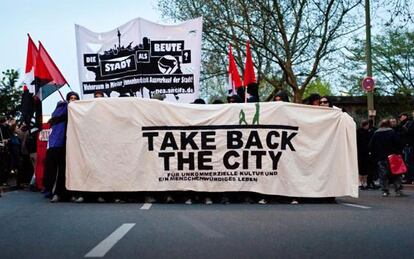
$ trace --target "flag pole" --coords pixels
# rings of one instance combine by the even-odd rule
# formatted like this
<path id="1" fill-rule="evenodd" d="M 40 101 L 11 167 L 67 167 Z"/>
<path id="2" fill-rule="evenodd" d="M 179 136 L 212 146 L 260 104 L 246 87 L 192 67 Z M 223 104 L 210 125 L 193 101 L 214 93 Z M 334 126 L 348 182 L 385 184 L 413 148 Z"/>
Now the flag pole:
<path id="1" fill-rule="evenodd" d="M 59 88 L 57 90 L 59 93 L 63 101 L 67 101 L 66 100 L 63 96 Z"/>
<path id="2" fill-rule="evenodd" d="M 68 82 L 66 81 L 67 86 L 69 87 L 72 92 L 73 90 Z M 65 80 L 66 80 L 66 79 L 65 78 Z"/>

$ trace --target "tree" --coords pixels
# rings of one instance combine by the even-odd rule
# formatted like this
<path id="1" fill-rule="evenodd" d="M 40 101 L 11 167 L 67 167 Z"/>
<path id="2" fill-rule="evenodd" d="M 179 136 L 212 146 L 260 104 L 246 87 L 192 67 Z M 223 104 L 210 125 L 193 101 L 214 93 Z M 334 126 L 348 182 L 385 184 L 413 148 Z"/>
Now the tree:
<path id="1" fill-rule="evenodd" d="M 411 95 L 414 91 L 414 54 L 413 50 L 414 42 L 414 32 L 406 31 L 396 28 L 387 30 L 384 34 L 375 36 L 372 42 L 372 53 L 374 76 L 378 85 L 377 92 L 388 95 L 400 94 Z M 359 81 L 363 78 L 362 68 L 365 64 L 364 42 L 356 39 L 354 48 L 349 48 L 349 53 L 348 57 L 349 65 L 352 69 L 351 74 L 347 77 L 355 79 L 355 75 L 359 75 Z M 361 71 L 358 73 L 354 72 Z"/>
<path id="2" fill-rule="evenodd" d="M 13 69 L 8 69 L 2 72 L 2 77 L 0 83 L 0 114 L 9 115 L 15 116 L 19 109 L 20 99 L 22 91 L 17 88 L 16 84 L 19 77 L 19 72 Z"/>
<path id="3" fill-rule="evenodd" d="M 312 81 L 309 85 L 305 90 L 304 95 L 303 97 L 305 98 L 309 96 L 310 94 L 314 93 L 318 93 L 322 96 L 330 96 L 332 95 L 332 91 L 331 86 L 328 82 L 324 81 L 319 78 L 315 79 L 317 80 Z"/>
<path id="4" fill-rule="evenodd" d="M 374 19 L 388 27 L 397 26 L 401 28 L 405 27 L 409 24 L 414 24 L 414 14 L 413 16 L 414 10 L 412 0 L 386 0 L 388 1 L 380 0 L 372 0 L 373 4 L 373 10 L 377 10 L 376 15 L 378 19 Z"/>
<path id="5" fill-rule="evenodd" d="M 226 56 L 228 45 L 231 43 L 235 52 L 236 62 L 239 67 L 243 67 L 245 44 L 246 40 L 250 38 L 258 81 L 263 85 L 270 85 L 276 90 L 288 87 L 294 93 L 294 102 L 301 102 L 305 89 L 310 83 L 322 70 L 320 66 L 321 62 L 327 61 L 329 56 L 344 46 L 340 40 L 344 36 L 349 34 L 363 26 L 357 24 L 351 13 L 361 2 L 361 0 L 317 0 L 313 1 L 301 0 L 258 0 L 254 1 L 240 0 L 160 0 L 159 6 L 164 16 L 180 21 L 202 16 L 204 20 L 203 29 L 203 59 L 202 80 L 213 77 L 222 77 L 226 75 Z"/>
<path id="6" fill-rule="evenodd" d="M 375 38 L 373 49 L 373 55 L 374 69 L 376 69 L 381 76 L 382 79 L 396 87 L 396 92 L 403 93 L 412 93 L 414 89 L 414 54 L 413 50 L 414 42 L 414 32 L 401 32 L 397 30 L 390 30 L 384 35 L 380 35 Z"/>

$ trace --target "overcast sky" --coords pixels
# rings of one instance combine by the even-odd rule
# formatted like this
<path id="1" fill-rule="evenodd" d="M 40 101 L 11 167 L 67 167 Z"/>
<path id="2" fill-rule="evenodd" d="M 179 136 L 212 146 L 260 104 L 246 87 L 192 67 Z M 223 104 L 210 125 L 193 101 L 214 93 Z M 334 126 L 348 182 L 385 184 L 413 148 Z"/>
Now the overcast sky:
<path id="1" fill-rule="evenodd" d="M 96 32 L 103 32 L 111 30 L 125 23 L 134 18 L 141 17 L 151 21 L 162 23 L 161 16 L 157 9 L 157 0 L 144 0 L 36 0 L 0 0 L 0 32 L 1 38 L 0 57 L 0 72 L 11 68 L 19 70 L 21 74 L 19 84 L 23 77 L 26 59 L 27 47 L 27 33 L 29 33 L 36 44 L 40 40 L 73 89 L 79 93 L 79 87 L 74 25 L 78 24 Z M 46 99 L 44 103 L 44 114 L 50 114 L 55 107 L 56 102 L 60 99 L 59 94 L 55 93 L 54 95 Z M 65 94 L 70 90 L 65 86 L 61 91 Z"/>

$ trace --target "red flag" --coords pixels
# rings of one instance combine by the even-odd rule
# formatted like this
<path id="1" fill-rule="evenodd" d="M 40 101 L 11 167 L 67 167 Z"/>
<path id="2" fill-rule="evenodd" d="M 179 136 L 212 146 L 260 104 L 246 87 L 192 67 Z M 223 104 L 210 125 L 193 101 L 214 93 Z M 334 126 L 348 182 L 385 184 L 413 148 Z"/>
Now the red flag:
<path id="1" fill-rule="evenodd" d="M 255 74 L 254 69 L 251 52 L 250 47 L 250 42 L 248 39 L 246 49 L 246 59 L 245 64 L 244 77 L 243 75 L 244 82 L 243 82 L 245 87 L 252 83 L 256 83 L 256 78 Z"/>
<path id="2" fill-rule="evenodd" d="M 39 89 L 43 86 L 52 81 L 53 79 L 40 54 L 40 48 L 37 56 L 35 64 L 34 75 L 36 82 L 36 92 L 34 93 L 38 94 Z"/>
<path id="3" fill-rule="evenodd" d="M 228 87 L 232 94 L 234 94 L 236 93 L 236 89 L 241 87 L 243 85 L 242 84 L 234 57 L 232 51 L 232 47 L 233 46 L 229 45 L 229 65 L 228 69 L 229 81 L 229 87 Z"/>
<path id="4" fill-rule="evenodd" d="M 35 71 L 36 87 L 36 93 L 42 101 L 51 94 L 67 83 L 66 79 L 65 79 L 60 71 L 43 46 L 41 42 L 39 42 L 39 50 L 38 55 L 36 61 Z"/>
<path id="5" fill-rule="evenodd" d="M 55 85 L 60 87 L 66 84 L 67 84 L 67 82 L 60 71 L 43 46 L 41 42 L 39 42 L 39 55 L 43 61 L 48 70 L 53 80 L 51 83 Z"/>
<path id="6" fill-rule="evenodd" d="M 26 61 L 25 74 L 24 83 L 27 88 L 28 88 L 29 92 L 34 94 L 35 92 L 34 80 L 35 80 L 34 74 L 36 59 L 38 54 L 38 50 L 36 46 L 32 40 L 29 34 L 28 35 L 28 41 L 27 54 Z"/>

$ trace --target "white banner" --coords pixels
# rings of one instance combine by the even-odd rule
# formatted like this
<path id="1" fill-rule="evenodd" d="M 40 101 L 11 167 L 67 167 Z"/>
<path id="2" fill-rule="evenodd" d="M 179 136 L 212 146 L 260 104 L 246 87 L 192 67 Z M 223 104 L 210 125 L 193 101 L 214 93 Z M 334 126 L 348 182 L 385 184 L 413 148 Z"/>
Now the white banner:
<path id="1" fill-rule="evenodd" d="M 108 93 L 112 91 L 125 92 L 131 91 L 135 92 L 140 91 L 141 97 L 147 97 L 157 93 L 166 94 L 167 100 L 178 102 L 191 102 L 198 97 L 199 91 L 201 48 L 202 18 L 193 19 L 177 25 L 166 26 L 154 23 L 141 18 L 137 18 L 108 32 L 100 33 L 93 32 L 79 25 L 75 26 L 77 46 L 79 76 L 82 94 L 90 94 L 98 90 Z"/>
<path id="2" fill-rule="evenodd" d="M 69 190 L 90 191 L 164 191 L 169 190 L 220 191 L 251 191 L 267 194 L 306 197 L 358 196 L 358 177 L 355 123 L 349 115 L 335 109 L 280 102 L 212 105 L 182 104 L 135 98 L 102 98 L 93 100 L 78 101 L 69 105 L 69 117 L 67 133 L 66 185 Z"/>

